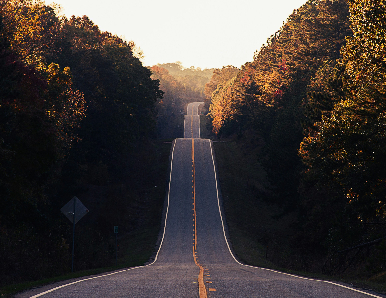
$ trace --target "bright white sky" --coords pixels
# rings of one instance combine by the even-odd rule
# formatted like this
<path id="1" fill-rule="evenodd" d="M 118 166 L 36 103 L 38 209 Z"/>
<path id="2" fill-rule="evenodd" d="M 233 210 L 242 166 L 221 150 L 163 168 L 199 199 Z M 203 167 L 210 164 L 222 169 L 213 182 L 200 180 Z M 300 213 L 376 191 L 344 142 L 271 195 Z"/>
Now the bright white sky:
<path id="1" fill-rule="evenodd" d="M 62 7 L 61 13 L 68 17 L 72 15 L 79 16 L 87 15 L 103 31 L 108 31 L 136 44 L 144 53 L 143 65 L 150 66 L 160 63 L 170 63 L 180 61 L 184 67 L 220 68 L 229 64 L 238 67 L 253 59 L 254 52 L 266 43 L 268 37 L 280 29 L 283 23 L 292 12 L 304 4 L 307 0 L 170 0 L 45 0 L 46 4 L 57 3 Z"/>

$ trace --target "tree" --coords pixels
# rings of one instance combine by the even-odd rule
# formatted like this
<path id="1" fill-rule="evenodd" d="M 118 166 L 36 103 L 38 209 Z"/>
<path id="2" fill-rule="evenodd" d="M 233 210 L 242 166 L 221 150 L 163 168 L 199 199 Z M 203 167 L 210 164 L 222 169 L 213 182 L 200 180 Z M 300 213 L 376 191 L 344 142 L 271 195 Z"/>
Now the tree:
<path id="1" fill-rule="evenodd" d="M 53 227 L 50 214 L 47 210 L 51 202 L 49 190 L 52 185 L 58 182 L 63 155 L 68 152 L 73 134 L 64 119 L 73 115 L 71 111 L 65 112 L 58 109 L 74 107 L 70 104 L 63 107 L 60 102 L 51 97 L 48 90 L 54 86 L 44 75 L 33 66 L 26 64 L 10 46 L 5 29 L 0 20 L 0 198 L 0 244 L 2 252 L 1 272 L 10 272 L 6 275 L 2 275 L 2 283 L 9 284 L 17 280 L 31 278 L 31 276 L 40 277 L 51 270 L 62 272 L 64 263 L 66 259 L 66 251 L 59 233 L 52 233 L 57 226 Z M 71 94 L 72 90 L 70 80 L 69 85 L 60 89 L 69 94 L 62 95 L 67 99 L 73 99 L 73 103 L 81 103 L 81 96 L 75 97 Z M 75 121 L 70 125 L 76 125 L 78 120 L 83 115 L 77 115 Z M 58 112 L 54 119 L 47 111 Z M 40 268 L 37 270 L 24 270 L 27 268 Z M 56 102 L 56 107 L 50 106 Z"/>
<path id="2" fill-rule="evenodd" d="M 239 69 L 233 66 L 226 66 L 221 69 L 215 69 L 212 76 L 210 80 L 205 86 L 205 90 L 204 92 L 205 96 L 205 100 L 207 103 L 209 106 L 212 95 L 212 94 L 218 87 L 221 84 L 223 84 L 231 79 L 236 76 L 239 71 Z"/>
<path id="3" fill-rule="evenodd" d="M 168 70 L 159 66 L 153 66 L 151 69 L 153 79 L 159 80 L 160 84 L 160 88 L 164 93 L 164 97 L 157 102 L 157 135 L 161 138 L 174 138 L 183 136 L 183 118 L 184 110 L 188 102 L 191 101 L 189 89 L 180 82 L 180 81 L 170 74 Z"/>
<path id="4" fill-rule="evenodd" d="M 118 157 L 129 149 L 133 151 L 140 141 L 149 137 L 154 134 L 155 122 L 155 102 L 162 95 L 158 87 L 158 82 L 150 78 L 151 72 L 147 68 L 143 67 L 139 59 L 133 55 L 134 43 L 127 43 L 118 37 L 106 32 L 102 32 L 88 17 L 84 16 L 64 20 L 60 31 L 58 63 L 70 66 L 77 88 L 83 91 L 88 108 L 87 116 L 79 132 L 82 142 L 77 149 L 79 158 L 88 163 L 101 162 L 102 167 L 107 164 L 115 164 Z"/>
<path id="5" fill-rule="evenodd" d="M 54 8 L 45 5 L 42 1 L 22 0 L 0 1 L 0 210 L 0 246 L 2 257 L 0 272 L 12 272 L 1 276 L 2 284 L 41 278 L 65 272 L 68 266 L 67 258 L 69 254 L 66 227 L 57 213 L 70 196 L 87 193 L 89 185 L 96 184 L 103 185 L 114 193 L 116 183 L 122 189 L 122 185 L 128 185 L 124 197 L 126 217 L 125 225 L 127 231 L 132 229 L 139 217 L 143 218 L 146 211 L 134 212 L 134 198 L 144 197 L 143 190 L 154 184 L 153 164 L 156 157 L 156 151 L 153 143 L 155 134 L 155 102 L 162 96 L 158 81 L 151 79 L 151 73 L 133 53 L 135 45 L 107 32 L 103 32 L 87 17 L 66 19 L 58 17 Z M 88 240 L 96 245 L 82 256 L 86 268 L 109 265 L 107 243 L 100 240 L 110 232 L 98 229 L 94 221 L 86 228 L 93 232 L 88 234 Z M 99 217 L 109 222 L 113 220 L 113 213 L 123 205 L 115 204 L 111 207 L 112 213 Z M 135 206 L 142 205 L 141 210 L 147 210 L 148 197 L 135 202 Z M 110 194 L 100 200 L 102 207 L 115 195 Z"/>
<path id="6" fill-rule="evenodd" d="M 384 192 L 383 182 L 386 174 L 381 165 L 385 162 L 385 134 L 383 128 L 385 124 L 385 86 L 381 83 L 385 80 L 386 70 L 384 62 L 385 54 L 382 49 L 386 39 L 385 32 L 386 24 L 384 20 L 385 10 L 383 5 L 375 1 L 350 1 L 351 25 L 354 35 L 347 39 L 347 44 L 342 50 L 343 57 L 338 66 L 344 71 L 341 75 L 341 83 L 334 86 L 341 88 L 334 92 L 335 98 L 332 99 L 333 107 L 328 113 L 324 113 L 319 121 L 315 125 L 315 129 L 309 132 L 301 144 L 300 153 L 305 164 L 307 178 L 318 172 L 319 179 L 323 177 L 319 183 L 331 188 L 333 184 L 339 190 L 336 195 L 352 211 L 352 216 L 362 221 L 371 221 L 384 217 L 385 204 L 382 193 Z"/>
<path id="7" fill-rule="evenodd" d="M 347 3 L 343 1 L 309 1 L 291 15 L 281 29 L 270 37 L 267 42 L 254 56 L 254 61 L 245 64 L 234 79 L 224 88 L 219 84 L 218 89 L 213 95 L 210 108 L 215 130 L 220 133 L 227 131 L 229 135 L 233 132 L 239 136 L 247 135 L 252 143 L 264 144 L 261 153 L 265 168 L 270 179 L 274 195 L 267 199 L 283 205 L 295 206 L 299 196 L 297 191 L 301 166 L 301 161 L 297 154 L 298 147 L 302 139 L 303 102 L 307 96 L 308 87 L 318 69 L 328 61 L 337 59 L 340 55 L 340 48 L 345 42 L 345 36 L 350 34 Z M 208 94 L 213 89 L 208 84 Z"/>
<path id="8" fill-rule="evenodd" d="M 8 38 L 11 47 L 19 56 L 25 62 L 38 68 L 38 69 L 48 62 L 47 59 L 54 55 L 55 49 L 51 44 L 57 34 L 59 25 L 59 21 L 54 8 L 46 5 L 40 0 L 10 0 L 1 3 L 0 6 L 3 13 L 4 31 Z"/>
<path id="9" fill-rule="evenodd" d="M 160 81 L 160 89 L 163 90 L 164 94 L 163 98 L 157 102 L 157 133 L 160 138 L 174 138 L 183 136 L 183 114 L 185 114 L 187 103 L 195 101 L 203 101 L 203 90 L 205 85 L 209 79 L 207 75 L 212 73 L 212 70 L 203 70 L 192 67 L 187 69 L 182 66 L 180 62 L 175 63 L 159 64 L 151 67 L 152 74 L 152 78 L 156 79 Z"/>
<path id="10" fill-rule="evenodd" d="M 303 130 L 312 133 L 316 130 L 315 123 L 330 115 L 342 92 L 338 89 L 342 84 L 342 66 L 335 61 L 342 56 L 340 51 L 346 42 L 346 37 L 352 35 L 349 19 L 349 8 L 346 1 L 312 0 L 293 12 L 279 31 L 272 35 L 261 49 L 255 53 L 253 61 L 245 64 L 234 78 L 226 84 L 216 86 L 217 90 L 212 95 L 210 108 L 215 130 L 219 136 L 236 137 L 243 145 L 246 155 L 262 166 L 267 179 L 259 182 L 266 185 L 264 191 L 257 192 L 256 196 L 279 208 L 277 219 L 287 216 L 294 216 L 293 226 L 298 230 L 298 237 L 286 240 L 295 254 L 309 254 L 318 257 L 324 256 L 327 250 L 328 233 L 332 222 L 341 220 L 334 211 L 342 206 L 327 200 L 329 195 L 336 194 L 337 189 L 335 184 L 328 188 L 310 186 L 309 181 L 302 176 L 303 166 L 303 157 L 298 155 L 299 146 L 304 137 Z M 316 161 L 308 170 L 315 172 L 310 178 L 322 180 L 318 171 L 320 167 Z M 307 211 L 312 204 L 314 213 Z M 318 147 L 312 153 L 319 154 Z M 306 260 L 303 265 L 307 267 Z"/>

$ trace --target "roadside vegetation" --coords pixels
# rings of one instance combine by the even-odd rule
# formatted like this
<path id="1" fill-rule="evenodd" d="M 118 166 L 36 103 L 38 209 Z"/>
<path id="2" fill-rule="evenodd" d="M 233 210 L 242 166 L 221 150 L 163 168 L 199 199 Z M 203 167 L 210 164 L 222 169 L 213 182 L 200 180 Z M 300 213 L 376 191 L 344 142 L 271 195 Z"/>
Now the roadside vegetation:
<path id="1" fill-rule="evenodd" d="M 142 265 L 150 260 L 156 248 L 168 182 L 169 156 L 172 139 L 183 136 L 183 115 L 188 102 L 202 100 L 205 86 L 212 74 L 212 70 L 185 68 L 178 62 L 144 68 L 140 59 L 142 55 L 134 44 L 108 32 L 103 32 L 86 16 L 65 18 L 55 5 L 48 6 L 41 0 L 0 0 L 0 252 L 0 295 L 13 293 L 27 287 L 63 278 L 124 267 Z M 74 274 L 71 275 L 72 224 L 59 210 L 74 196 L 78 197 L 90 212 L 75 225 L 75 242 Z M 118 226 L 118 257 L 116 262 L 114 226 Z"/>
<path id="2" fill-rule="evenodd" d="M 183 125 L 188 103 L 193 102 L 199 102 L 204 101 L 204 97 L 205 86 L 211 78 L 213 73 L 213 69 L 203 69 L 193 67 L 185 68 L 178 62 L 173 63 L 159 64 L 151 67 L 152 74 L 152 78 L 160 81 L 160 87 L 164 92 L 163 98 L 157 102 L 157 133 L 159 138 L 168 139 L 181 138 L 184 134 L 184 129 Z"/>
<path id="3" fill-rule="evenodd" d="M 188 102 L 203 101 L 209 114 L 201 116 L 201 136 L 213 139 L 229 232 L 236 255 L 245 263 L 349 280 L 385 292 L 386 272 L 386 166 L 386 106 L 386 10 L 383 1 L 367 0 L 310 0 L 291 15 L 281 29 L 270 37 L 265 45 L 240 69 L 228 65 L 220 69 L 185 68 L 178 62 L 146 67 L 142 65 L 136 45 L 107 32 L 102 32 L 87 16 L 66 18 L 60 15 L 57 9 L 39 0 L 8 0 L 0 3 L 0 295 L 9 294 L 27 287 L 81 274 L 91 274 L 116 268 L 141 265 L 148 261 L 154 251 L 160 227 L 168 176 L 170 140 L 183 136 L 183 117 Z M 76 195 L 90 211 L 76 226 L 75 275 L 70 275 L 72 234 L 71 224 L 59 209 Z M 118 261 L 116 265 L 113 226 L 118 226 Z"/>
<path id="4" fill-rule="evenodd" d="M 118 266 L 131 266 L 144 264 L 152 255 L 159 233 L 166 187 L 170 146 L 156 137 L 156 106 L 163 94 L 159 87 L 159 81 L 151 78 L 152 72 L 141 64 L 135 45 L 107 32 L 102 32 L 87 16 L 66 18 L 60 15 L 55 7 L 45 5 L 43 1 L 11 0 L 0 2 L 0 249 L 0 289 L 9 292 L 19 283 L 45 279 L 70 273 L 71 266 L 72 225 L 59 210 L 75 195 L 91 211 L 76 224 L 74 268 L 76 272 L 115 265 L 115 247 L 114 226 L 118 226 Z"/>
<path id="5" fill-rule="evenodd" d="M 386 29 L 386 10 L 382 1 L 310 0 L 291 15 L 281 29 L 270 37 L 265 45 L 254 54 L 254 59 L 237 70 L 229 66 L 215 71 L 206 93 L 214 132 L 217 136 L 215 147 L 227 219 L 234 248 L 240 259 L 251 264 L 280 268 L 360 281 L 384 291 L 383 286 L 386 280 L 385 191 L 385 123 Z"/>

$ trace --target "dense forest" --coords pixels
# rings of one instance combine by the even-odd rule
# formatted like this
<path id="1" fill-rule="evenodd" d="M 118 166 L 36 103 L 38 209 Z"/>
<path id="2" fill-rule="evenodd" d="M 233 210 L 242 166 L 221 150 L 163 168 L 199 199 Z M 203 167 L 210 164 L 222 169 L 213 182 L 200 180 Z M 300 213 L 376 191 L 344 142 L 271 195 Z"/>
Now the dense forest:
<path id="1" fill-rule="evenodd" d="M 172 76 L 188 89 L 195 93 L 190 96 L 194 99 L 197 98 L 201 100 L 203 98 L 205 85 L 211 79 L 214 69 L 200 69 L 202 68 L 192 66 L 188 68 L 184 67 L 181 62 L 178 61 L 174 63 L 157 64 L 156 66 L 161 67 L 167 70 L 171 76 Z"/>
<path id="2" fill-rule="evenodd" d="M 164 139 L 171 139 L 183 137 L 183 121 L 188 102 L 197 102 L 204 101 L 205 97 L 204 93 L 206 85 L 211 79 L 214 69 L 203 69 L 192 67 L 188 68 L 184 68 L 180 62 L 175 63 L 159 64 L 151 67 L 152 74 L 152 78 L 160 81 L 160 87 L 164 94 L 163 98 L 157 102 L 157 129 L 158 137 Z"/>
<path id="3" fill-rule="evenodd" d="M 270 37 L 265 45 L 255 53 L 253 61 L 244 65 L 240 70 L 228 66 L 216 71 L 206 88 L 214 131 L 220 139 L 231 141 L 236 139 L 244 155 L 260 172 L 256 179 L 248 182 L 248 188 L 252 192 L 256 204 L 258 198 L 262 198 L 267 205 L 278 209 L 273 218 L 276 224 L 281 221 L 286 223 L 287 233 L 255 225 L 248 226 L 251 239 L 256 237 L 267 250 L 267 258 L 282 267 L 330 273 L 359 272 L 363 276 L 374 276 L 385 271 L 386 265 L 386 203 L 385 199 L 386 165 L 385 105 L 386 101 L 386 5 L 381 1 L 310 0 L 300 8 L 294 11 L 280 30 Z M 240 218 L 240 227 L 244 218 Z"/>
<path id="4" fill-rule="evenodd" d="M 171 139 L 183 136 L 183 117 L 188 102 L 205 101 L 217 143 L 229 156 L 226 160 L 232 165 L 227 174 L 230 178 L 222 187 L 227 218 L 231 234 L 235 229 L 265 249 L 265 258 L 278 267 L 335 274 L 346 272 L 367 277 L 379 276 L 384 281 L 386 262 L 386 166 L 386 86 L 386 7 L 381 0 L 310 0 L 292 13 L 279 31 L 272 35 L 254 57 L 239 69 L 230 65 L 217 69 L 184 68 L 180 62 L 144 67 L 136 53 L 136 45 L 108 32 L 102 32 L 87 16 L 66 18 L 60 15 L 55 6 L 47 6 L 42 0 L 9 0 L 0 2 L 0 286 L 30 280 L 36 280 L 69 272 L 71 268 L 72 226 L 59 209 L 76 195 L 91 212 L 77 224 L 75 270 L 112 266 L 115 262 L 113 226 L 119 226 L 119 256 L 126 266 L 144 264 L 152 252 L 143 252 L 139 243 L 146 242 L 146 247 L 153 247 L 161 220 Z M 230 195 L 237 199 L 228 203 Z"/>
<path id="5" fill-rule="evenodd" d="M 72 232 L 71 224 L 59 209 L 76 194 L 90 211 L 77 225 L 75 269 L 79 270 L 112 265 L 115 260 L 113 226 L 119 226 L 120 255 L 126 255 L 127 243 L 132 243 L 136 231 L 151 226 L 156 239 L 163 205 L 165 177 L 169 148 L 160 149 L 156 139 L 156 116 L 157 102 L 163 97 L 158 81 L 151 78 L 152 72 L 144 66 L 135 54 L 135 45 L 107 32 L 102 32 L 87 16 L 66 18 L 59 15 L 55 7 L 46 6 L 43 1 L 21 0 L 0 1 L 0 253 L 0 286 L 20 281 L 37 279 L 65 273 L 71 269 L 71 256 Z M 137 264 L 147 260 L 137 260 Z"/>

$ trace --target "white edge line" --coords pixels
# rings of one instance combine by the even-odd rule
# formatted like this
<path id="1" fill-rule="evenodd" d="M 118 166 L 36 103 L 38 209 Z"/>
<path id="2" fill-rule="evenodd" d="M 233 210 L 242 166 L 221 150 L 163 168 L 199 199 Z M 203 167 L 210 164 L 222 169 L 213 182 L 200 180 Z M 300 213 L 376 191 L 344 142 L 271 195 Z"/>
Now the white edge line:
<path id="1" fill-rule="evenodd" d="M 216 189 L 218 206 L 220 217 L 222 225 L 223 233 L 228 249 L 232 257 L 235 261 L 237 263 L 243 266 L 248 266 L 241 263 L 236 259 L 231 250 L 226 236 L 225 230 L 224 223 L 220 206 L 219 192 L 218 189 L 218 181 L 217 177 L 216 170 L 213 153 L 212 142 L 213 141 L 209 140 L 211 152 L 212 161 L 214 172 Z"/>
<path id="2" fill-rule="evenodd" d="M 367 295 L 371 297 L 382 298 L 385 296 L 380 296 L 373 294 L 357 289 L 350 287 L 334 282 L 329 281 L 310 278 L 304 277 L 283 272 L 271 269 L 260 267 L 253 266 L 244 264 L 238 261 L 232 252 L 229 245 L 226 235 L 222 213 L 220 205 L 219 193 L 218 188 L 218 181 L 217 177 L 215 164 L 214 160 L 212 142 L 213 141 L 209 140 L 210 144 L 212 160 L 214 172 L 216 188 L 218 205 L 219 212 L 222 225 L 223 233 L 228 249 L 232 257 L 235 261 L 237 263 L 242 266 L 259 269 L 268 271 L 285 275 L 301 279 L 312 281 L 321 282 L 329 284 L 343 288 L 359 293 Z"/>
<path id="3" fill-rule="evenodd" d="M 191 102 L 193 103 L 188 103 L 187 108 L 187 114 L 184 116 L 190 116 L 190 117 L 197 116 L 199 117 L 199 122 L 198 120 L 199 125 L 198 138 L 201 138 L 200 133 L 200 115 L 198 115 L 198 107 L 203 104 L 205 103 L 203 102 Z M 192 132 L 190 137 L 188 137 L 186 127 L 186 117 L 184 117 L 184 138 L 194 138 L 194 132 Z M 191 115 L 189 113 L 189 109 L 190 107 L 192 111 Z M 196 108 L 196 113 L 194 113 L 194 108 Z"/>
<path id="4" fill-rule="evenodd" d="M 143 268 L 153 265 L 157 260 L 160 251 L 164 240 L 166 228 L 168 213 L 169 208 L 170 196 L 171 181 L 173 165 L 174 151 L 177 140 L 174 140 L 174 142 L 171 157 L 170 171 L 169 182 L 169 186 L 167 200 L 167 205 L 164 226 L 163 233 L 160 245 L 154 260 L 153 262 L 144 266 L 139 266 L 126 269 L 109 273 L 79 280 L 59 286 L 43 292 L 32 296 L 29 297 L 31 298 L 37 298 L 65 287 L 86 281 L 114 275 L 120 273 L 126 272 L 134 269 Z"/>
<path id="5" fill-rule="evenodd" d="M 156 262 L 163 243 L 165 235 L 167 222 L 169 206 L 170 198 L 171 181 L 172 175 L 173 166 L 174 152 L 177 141 L 178 140 L 174 140 L 173 148 L 172 151 L 170 167 L 169 184 L 167 200 L 167 207 L 165 217 L 164 228 L 162 237 L 160 245 L 154 260 L 152 263 L 147 265 L 148 266 L 152 265 Z"/>

